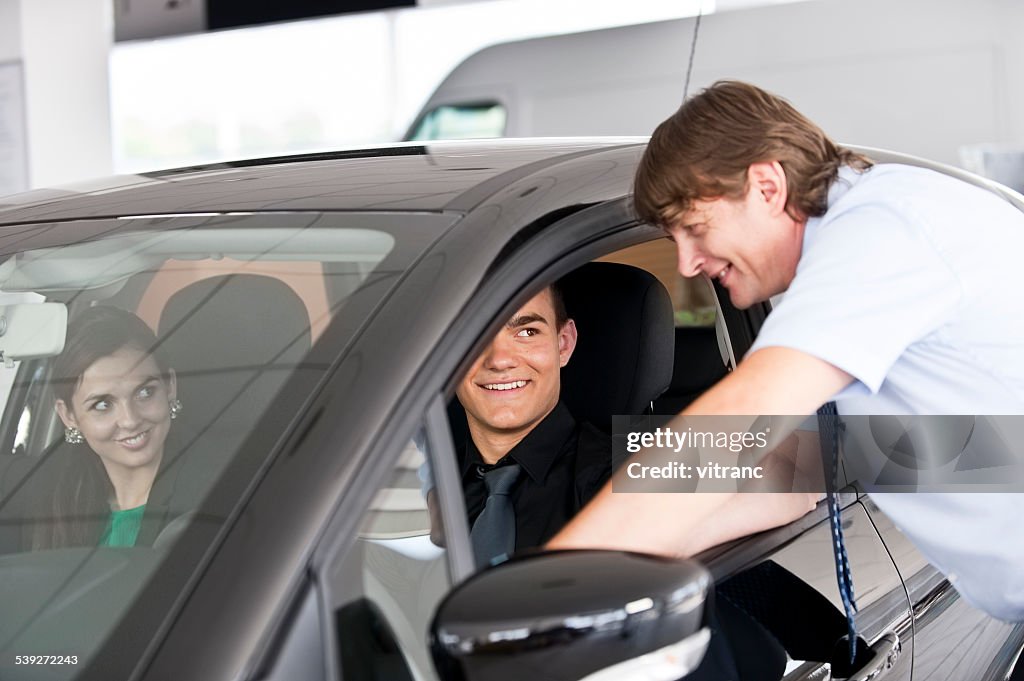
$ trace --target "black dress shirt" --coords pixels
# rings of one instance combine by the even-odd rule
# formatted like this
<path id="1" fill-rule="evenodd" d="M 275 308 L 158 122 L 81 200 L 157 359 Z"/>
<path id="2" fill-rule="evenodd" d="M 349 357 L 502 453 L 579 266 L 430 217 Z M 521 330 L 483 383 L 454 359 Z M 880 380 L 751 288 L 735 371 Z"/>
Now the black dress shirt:
<path id="1" fill-rule="evenodd" d="M 486 472 L 496 467 L 517 463 L 522 467 L 522 472 L 510 495 L 516 515 L 516 550 L 540 546 L 552 537 L 594 496 L 609 479 L 612 468 L 611 439 L 590 424 L 578 424 L 560 401 L 553 410 L 518 444 L 493 466 L 485 463 L 470 436 L 461 454 L 462 483 L 470 526 L 482 512 L 487 495 L 483 477 Z"/>

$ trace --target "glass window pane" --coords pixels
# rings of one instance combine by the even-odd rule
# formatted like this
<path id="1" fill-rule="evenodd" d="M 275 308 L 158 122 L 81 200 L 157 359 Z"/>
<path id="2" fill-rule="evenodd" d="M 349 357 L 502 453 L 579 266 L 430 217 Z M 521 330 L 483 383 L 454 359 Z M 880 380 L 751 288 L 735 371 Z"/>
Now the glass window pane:
<path id="1" fill-rule="evenodd" d="M 440 517 L 434 505 L 433 517 L 426 498 L 433 493 L 427 466 L 428 447 L 422 429 L 405 447 L 390 478 L 378 492 L 363 519 L 361 531 L 355 545 L 347 551 L 331 577 L 332 590 L 339 602 L 330 604 L 335 613 L 337 651 L 343 677 L 348 680 L 389 678 L 394 680 L 432 678 L 432 667 L 426 648 L 427 633 L 434 609 L 451 584 L 445 548 L 435 543 L 442 534 L 439 527 Z"/>
<path id="2" fill-rule="evenodd" d="M 505 135 L 507 112 L 503 105 L 496 103 L 482 103 L 480 104 L 445 105 L 434 108 L 423 117 L 410 140 L 417 141 L 452 139 L 472 139 L 501 137 Z"/>
<path id="3" fill-rule="evenodd" d="M 62 353 L 20 362 L 23 370 L 0 368 L 3 378 L 14 385 L 0 432 L 0 506 L 0 677 L 8 678 L 9 651 L 74 652 L 80 662 L 46 669 L 57 678 L 75 678 L 124 616 L 135 612 L 164 613 L 191 577 L 189 569 L 160 577 L 159 589 L 146 585 L 164 561 L 179 555 L 200 556 L 206 548 L 176 543 L 189 526 L 205 525 L 212 537 L 242 499 L 210 494 L 226 469 L 240 491 L 265 465 L 303 400 L 276 400 L 284 385 L 313 390 L 361 323 L 437 233 L 426 224 L 434 216 L 404 217 L 382 214 L 292 214 L 149 218 L 21 227 L 25 248 L 0 264 L 0 297 L 28 295 L 66 309 L 69 321 Z M 410 513 L 414 527 L 379 533 L 390 538 L 422 527 L 424 503 Z M 129 641 L 116 644 L 118 656 L 139 654 Z M 144 647 L 155 632 L 138 631 L 137 644 Z M 389 510 L 409 506 L 401 498 L 384 503 Z M 8 338 L 16 323 L 19 317 L 8 315 Z"/>

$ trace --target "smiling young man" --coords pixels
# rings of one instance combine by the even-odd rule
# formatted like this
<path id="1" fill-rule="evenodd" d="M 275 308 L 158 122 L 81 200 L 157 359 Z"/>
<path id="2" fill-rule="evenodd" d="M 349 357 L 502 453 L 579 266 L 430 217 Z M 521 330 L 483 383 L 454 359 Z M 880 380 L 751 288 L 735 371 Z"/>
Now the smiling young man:
<path id="1" fill-rule="evenodd" d="M 560 399 L 560 369 L 570 361 L 578 337 L 574 321 L 568 318 L 557 284 L 546 289 L 521 306 L 478 357 L 457 389 L 457 396 L 465 411 L 470 435 L 460 455 L 463 487 L 477 560 L 482 566 L 511 551 L 541 545 L 555 534 L 609 479 L 611 468 L 610 440 L 593 426 L 577 423 Z M 496 510 L 484 512 L 486 506 L 505 506 L 505 518 Z M 509 502 L 487 499 L 497 492 Z"/>
<path id="2" fill-rule="evenodd" d="M 1010 203 L 984 189 L 930 170 L 895 164 L 873 165 L 867 158 L 840 147 L 785 101 L 746 83 L 722 81 L 689 100 L 655 131 L 636 176 L 635 203 L 640 218 L 662 226 L 676 243 L 680 273 L 717 279 L 739 309 L 781 294 L 751 350 L 735 370 L 683 412 L 695 414 L 812 414 L 823 404 L 834 399 L 841 414 L 1024 414 L 1024 301 L 1019 292 L 1019 259 L 1024 250 L 1024 215 Z M 875 494 L 875 501 L 973 604 L 1004 620 L 1024 620 L 1024 546 L 1018 520 L 1024 512 L 1024 494 L 917 494 Z M 555 547 L 608 546 L 689 555 L 717 542 L 786 521 L 799 514 L 799 508 L 755 509 L 745 495 L 612 495 L 607 487 L 551 545 Z"/>

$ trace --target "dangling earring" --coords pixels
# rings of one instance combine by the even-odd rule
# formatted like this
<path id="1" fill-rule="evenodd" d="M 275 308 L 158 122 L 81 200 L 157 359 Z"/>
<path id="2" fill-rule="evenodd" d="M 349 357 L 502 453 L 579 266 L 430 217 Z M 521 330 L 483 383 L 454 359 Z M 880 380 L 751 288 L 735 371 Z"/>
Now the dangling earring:
<path id="1" fill-rule="evenodd" d="M 66 427 L 64 433 L 65 442 L 69 444 L 81 444 L 84 440 L 83 436 L 80 430 L 74 427 Z"/>
<path id="2" fill-rule="evenodd" d="M 173 398 L 175 399 L 170 400 L 168 404 L 170 413 L 170 419 L 172 420 L 176 419 L 181 412 L 183 408 L 182 402 L 177 398 Z"/>

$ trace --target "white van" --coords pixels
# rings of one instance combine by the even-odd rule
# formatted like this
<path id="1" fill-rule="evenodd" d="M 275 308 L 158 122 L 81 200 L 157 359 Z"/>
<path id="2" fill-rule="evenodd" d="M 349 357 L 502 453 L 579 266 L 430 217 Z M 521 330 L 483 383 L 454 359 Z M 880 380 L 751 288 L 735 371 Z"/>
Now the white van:
<path id="1" fill-rule="evenodd" d="M 1024 144 L 1024 42 L 1019 38 L 1024 22 L 1024 3 L 1004 0 L 819 0 L 715 13 L 702 18 L 689 89 L 692 93 L 722 77 L 747 80 L 784 96 L 839 140 L 890 148 L 947 163 L 957 163 L 961 146 L 981 143 Z M 498 44 L 477 52 L 460 64 L 433 93 L 407 134 L 407 139 L 590 135 L 647 135 L 681 103 L 696 19 L 692 18 Z"/>

